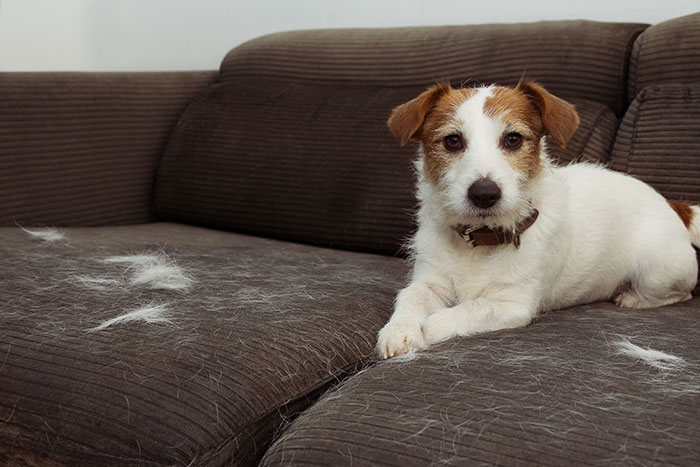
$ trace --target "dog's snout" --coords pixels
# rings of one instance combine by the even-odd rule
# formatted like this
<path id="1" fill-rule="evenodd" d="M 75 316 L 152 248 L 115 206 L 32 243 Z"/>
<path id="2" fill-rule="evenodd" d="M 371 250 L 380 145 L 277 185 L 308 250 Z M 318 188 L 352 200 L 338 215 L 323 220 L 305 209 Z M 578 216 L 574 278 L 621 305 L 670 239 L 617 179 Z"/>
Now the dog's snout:
<path id="1" fill-rule="evenodd" d="M 485 209 L 492 207 L 501 197 L 501 190 L 495 182 L 489 178 L 481 178 L 473 183 L 468 190 L 468 199 L 476 206 L 480 208 Z"/>

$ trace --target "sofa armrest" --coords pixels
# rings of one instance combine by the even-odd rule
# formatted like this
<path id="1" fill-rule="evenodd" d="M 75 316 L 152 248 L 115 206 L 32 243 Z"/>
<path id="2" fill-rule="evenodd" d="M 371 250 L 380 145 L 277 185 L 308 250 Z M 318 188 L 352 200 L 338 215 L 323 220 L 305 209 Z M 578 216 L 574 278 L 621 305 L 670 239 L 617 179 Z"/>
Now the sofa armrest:
<path id="1" fill-rule="evenodd" d="M 32 73 L 0 73 L 0 225 L 41 225 L 64 226 L 126 224 L 153 221 L 152 198 L 154 178 L 159 160 L 171 131 L 180 115 L 192 98 L 216 78 L 214 70 L 193 72 L 117 73 L 68 73 L 62 72 Z"/>

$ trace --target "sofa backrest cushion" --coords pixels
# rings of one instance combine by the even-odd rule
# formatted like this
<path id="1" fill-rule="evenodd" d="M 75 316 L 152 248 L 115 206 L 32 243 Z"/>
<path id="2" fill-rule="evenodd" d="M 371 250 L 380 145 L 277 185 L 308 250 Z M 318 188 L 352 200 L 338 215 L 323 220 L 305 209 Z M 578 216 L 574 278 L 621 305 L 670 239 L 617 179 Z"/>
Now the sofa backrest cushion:
<path id="1" fill-rule="evenodd" d="M 386 112 L 393 104 L 409 98 L 411 90 L 375 87 L 321 85 L 248 78 L 212 86 L 207 93 L 194 100 L 176 128 L 163 159 L 156 185 L 156 204 L 158 215 L 163 219 L 187 222 L 273 238 L 352 249 L 394 253 L 411 227 L 409 211 L 413 205 L 412 149 L 397 147 L 390 135 L 384 135 Z"/>
<path id="2" fill-rule="evenodd" d="M 700 203 L 700 146 L 698 142 L 700 135 L 700 82 L 691 85 L 677 84 L 669 84 L 649 86 L 639 93 L 629 109 L 621 124 L 613 153 L 611 168 L 629 173 L 653 186 L 668 198 Z"/>
<path id="3" fill-rule="evenodd" d="M 514 84 L 525 74 L 576 104 L 582 118 L 582 126 L 564 151 L 551 146 L 553 155 L 563 160 L 579 159 L 606 160 L 614 141 L 618 113 L 624 104 L 627 57 L 633 40 L 645 26 L 583 22 L 559 22 L 513 25 L 291 32 L 262 37 L 231 51 L 222 64 L 220 82 L 193 101 L 176 127 L 159 168 L 155 198 L 159 218 L 308 243 L 395 255 L 412 231 L 414 147 L 400 148 L 385 125 L 392 108 L 413 97 L 439 79 L 449 79 L 457 86 L 471 78 L 471 82 Z"/>
<path id="4" fill-rule="evenodd" d="M 635 41 L 630 59 L 630 72 L 628 96 L 630 103 L 642 91 L 648 86 L 672 83 L 681 83 L 686 84 L 700 82 L 700 13 L 696 13 L 657 24 L 644 31 Z"/>

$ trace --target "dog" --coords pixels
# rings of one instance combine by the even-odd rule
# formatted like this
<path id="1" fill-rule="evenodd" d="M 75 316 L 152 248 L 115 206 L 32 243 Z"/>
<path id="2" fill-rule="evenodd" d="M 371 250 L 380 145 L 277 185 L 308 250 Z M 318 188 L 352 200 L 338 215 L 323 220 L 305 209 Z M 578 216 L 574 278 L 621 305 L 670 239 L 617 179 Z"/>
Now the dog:
<path id="1" fill-rule="evenodd" d="M 413 266 L 409 284 L 396 296 L 394 313 L 379 333 L 376 350 L 380 358 L 388 358 L 455 337 L 526 326 L 541 312 L 609 299 L 623 308 L 650 308 L 689 300 L 697 279 L 696 247 L 700 247 L 700 208 L 684 202 L 669 201 L 641 180 L 586 162 L 557 167 L 547 156 L 544 137 L 548 136 L 563 148 L 577 129 L 580 120 L 574 106 L 533 82 L 522 81 L 514 87 L 490 86 L 454 89 L 448 84 L 438 84 L 393 110 L 387 125 L 400 144 L 419 142 L 417 168 L 418 228 L 408 247 Z"/>

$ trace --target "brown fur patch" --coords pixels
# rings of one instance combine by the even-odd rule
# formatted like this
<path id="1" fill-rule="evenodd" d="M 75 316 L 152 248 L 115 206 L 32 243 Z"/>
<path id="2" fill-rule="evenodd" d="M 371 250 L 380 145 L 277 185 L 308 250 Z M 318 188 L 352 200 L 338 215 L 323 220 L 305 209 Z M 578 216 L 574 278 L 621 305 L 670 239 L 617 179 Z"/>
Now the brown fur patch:
<path id="1" fill-rule="evenodd" d="M 423 144 L 425 169 L 428 175 L 433 181 L 437 181 L 461 155 L 446 150 L 443 144 L 443 139 L 450 134 L 461 134 L 460 127 L 463 123 L 456 120 L 455 114 L 460 105 L 466 101 L 477 91 L 473 87 L 464 89 L 451 89 L 442 95 L 425 119 L 425 122 L 420 133 L 420 137 Z M 463 144 L 468 145 L 466 138 Z"/>
<path id="2" fill-rule="evenodd" d="M 545 135 L 545 130 L 539 110 L 530 99 L 517 89 L 499 87 L 494 89 L 492 96 L 486 99 L 484 105 L 484 113 L 493 118 L 500 118 L 506 125 L 506 130 L 502 137 L 511 132 L 517 132 L 523 136 L 523 145 L 515 151 L 509 151 L 501 145 L 505 153 L 509 155 L 508 161 L 513 168 L 531 178 L 537 174 L 542 168 L 541 149 L 541 138 Z"/>
<path id="3" fill-rule="evenodd" d="M 680 218 L 683 222 L 686 228 L 690 226 L 694 216 L 694 212 L 690 204 L 685 202 L 672 200 L 667 200 L 668 204 L 670 205 Z"/>

